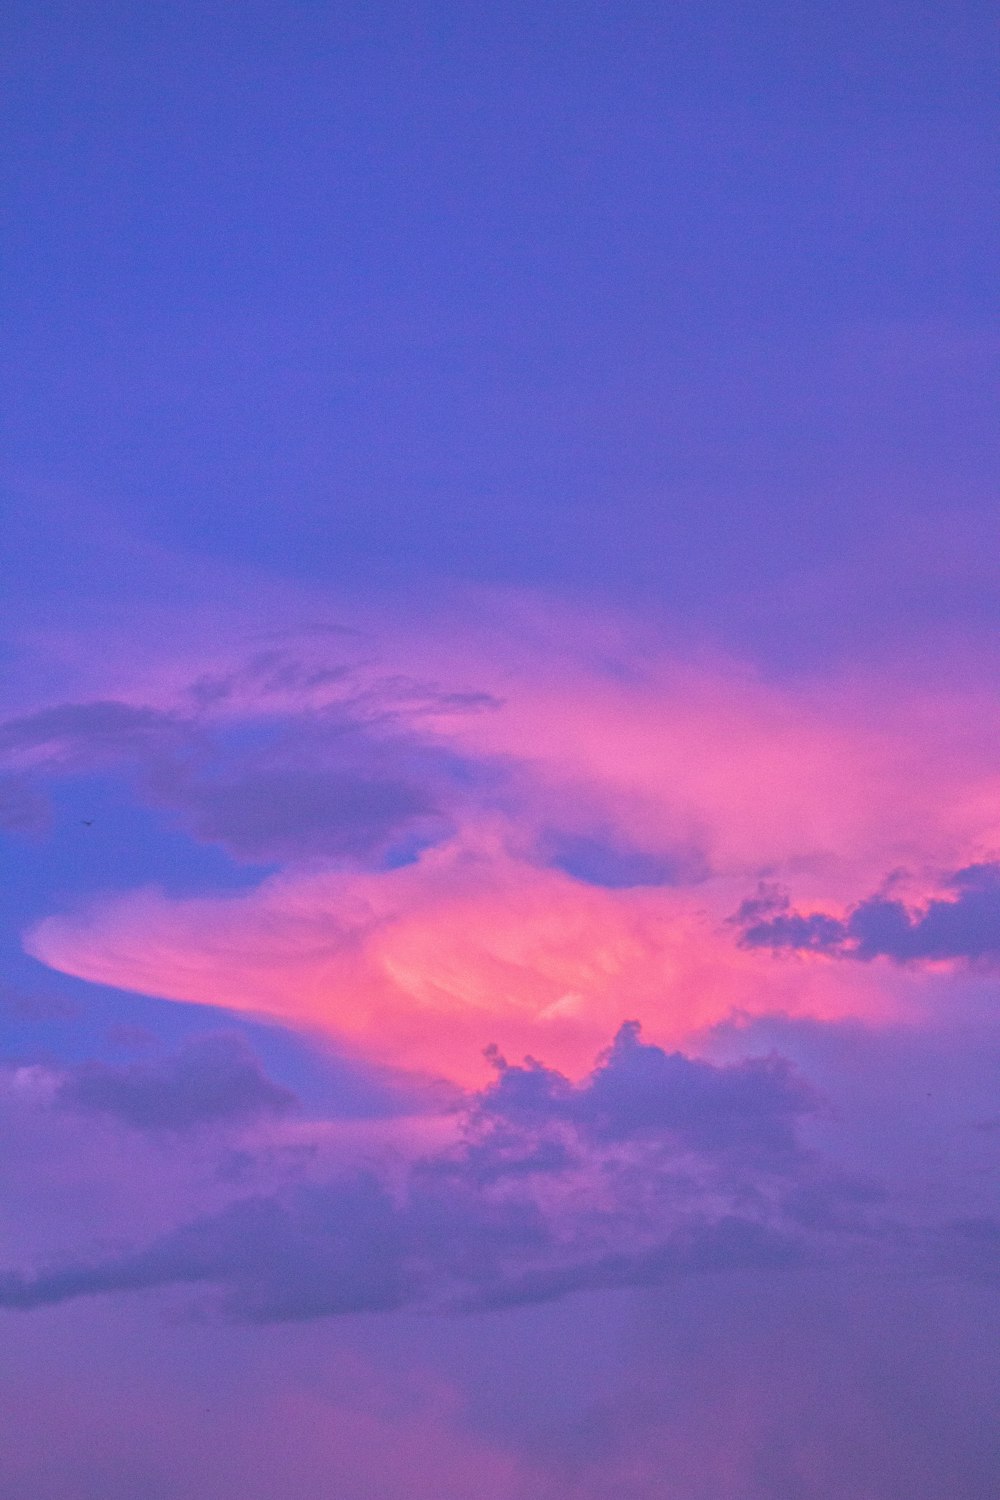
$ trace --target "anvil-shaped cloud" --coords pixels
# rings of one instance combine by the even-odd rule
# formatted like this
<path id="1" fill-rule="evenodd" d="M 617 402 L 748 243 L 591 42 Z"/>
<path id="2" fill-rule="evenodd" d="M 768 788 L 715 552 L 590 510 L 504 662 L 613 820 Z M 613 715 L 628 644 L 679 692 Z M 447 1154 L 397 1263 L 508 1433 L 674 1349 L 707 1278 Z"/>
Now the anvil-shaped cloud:
<path id="1" fill-rule="evenodd" d="M 617 624 L 584 621 L 508 600 L 502 628 L 470 617 L 461 631 L 385 632 L 382 667 L 354 659 L 342 636 L 304 634 L 224 667 L 216 662 L 152 704 L 114 696 L 41 709 L 4 725 L 0 740 L 9 770 L 37 793 L 50 780 L 99 768 L 130 778 L 142 798 L 188 836 L 262 868 L 250 889 L 182 896 L 147 887 L 95 899 L 34 925 L 28 950 L 55 968 L 131 991 L 256 1013 L 329 1034 L 384 1059 L 468 1080 L 482 1078 L 482 1047 L 535 1051 L 578 1073 L 608 1033 L 636 1014 L 658 1039 L 674 1041 L 735 1011 L 874 1017 L 894 1013 L 912 981 L 812 965 L 792 973 L 770 962 L 757 939 L 740 943 L 727 916 L 761 876 L 792 875 L 815 899 L 846 902 L 888 868 L 974 859 L 1000 831 L 998 782 L 984 746 L 991 710 L 977 703 L 975 739 L 958 730 L 952 697 L 912 691 L 901 675 L 888 712 L 884 679 L 770 684 L 732 662 L 648 652 Z"/>

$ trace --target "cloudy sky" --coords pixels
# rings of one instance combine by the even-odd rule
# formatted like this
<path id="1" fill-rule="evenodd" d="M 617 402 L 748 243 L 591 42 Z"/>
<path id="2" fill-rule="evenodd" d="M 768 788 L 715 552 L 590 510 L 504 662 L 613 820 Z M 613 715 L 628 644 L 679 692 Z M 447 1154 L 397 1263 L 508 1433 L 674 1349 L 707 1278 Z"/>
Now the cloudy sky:
<path id="1" fill-rule="evenodd" d="M 507 0 L 9 1 L 2 24 L 4 212 L 0 728 L 0 1490 L 29 1500 L 942 1500 L 994 1500 L 1000 1489 L 1000 796 L 996 27 L 986 3 Z"/>

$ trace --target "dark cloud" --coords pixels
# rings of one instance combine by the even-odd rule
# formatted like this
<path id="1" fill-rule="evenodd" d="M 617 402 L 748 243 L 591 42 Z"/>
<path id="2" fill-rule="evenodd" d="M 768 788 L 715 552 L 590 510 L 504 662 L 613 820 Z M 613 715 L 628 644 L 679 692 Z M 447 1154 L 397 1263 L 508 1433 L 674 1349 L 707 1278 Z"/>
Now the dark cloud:
<path id="1" fill-rule="evenodd" d="M 705 861 L 696 851 L 685 849 L 655 853 L 637 848 L 610 834 L 572 833 L 552 830 L 543 835 L 540 846 L 541 856 L 548 864 L 585 883 L 610 889 L 625 889 L 644 886 L 673 885 L 705 878 Z"/>
<path id="2" fill-rule="evenodd" d="M 259 861 L 328 858 L 379 862 L 403 844 L 434 842 L 451 827 L 446 808 L 454 796 L 454 769 L 446 755 L 436 755 L 401 735 L 376 733 L 337 714 L 254 727 L 251 723 L 202 741 L 191 755 L 161 757 L 146 772 L 147 793 L 162 806 L 171 809 L 197 838 L 220 844 L 238 858 Z"/>
<path id="3" fill-rule="evenodd" d="M 158 1061 L 116 1065 L 90 1060 L 68 1071 L 58 1089 L 57 1100 L 66 1107 L 110 1115 L 139 1130 L 184 1131 L 200 1125 L 247 1121 L 256 1117 L 284 1113 L 296 1102 L 293 1093 L 268 1079 L 247 1043 L 238 1035 L 203 1036 L 185 1042 L 177 1053 Z"/>
<path id="4" fill-rule="evenodd" d="M 901 963 L 962 958 L 975 964 L 1000 960 L 1000 862 L 969 865 L 950 876 L 943 884 L 954 894 L 934 899 L 915 910 L 885 894 L 874 895 L 855 905 L 842 920 L 823 913 L 799 913 L 792 910 L 787 900 L 771 892 L 743 904 L 733 920 L 742 930 L 740 940 L 744 947 L 820 952 L 836 957 L 867 961 L 883 955 Z"/>
<path id="5" fill-rule="evenodd" d="M 62 705 L 0 725 L 0 754 L 30 759 L 33 770 L 0 783 L 0 824 L 36 832 L 48 808 L 36 781 L 114 768 L 129 777 L 148 801 L 173 814 L 196 838 L 219 844 L 239 859 L 261 862 L 324 858 L 375 861 L 440 838 L 451 825 L 442 808 L 453 798 L 459 770 L 451 756 L 424 745 L 377 692 L 330 704 L 321 710 L 289 709 L 266 718 L 247 713 L 235 723 L 218 724 L 196 713 L 184 716 L 113 701 Z M 268 691 L 316 686 L 315 673 L 304 677 L 293 663 L 272 663 Z M 341 673 L 332 669 L 325 676 L 338 679 Z"/>
<path id="6" fill-rule="evenodd" d="M 345 650 L 342 630 L 284 644 L 275 640 L 230 671 L 197 680 L 171 710 L 114 700 L 63 703 L 0 723 L 0 770 L 11 773 L 0 784 L 0 825 L 33 832 L 42 829 L 48 805 L 41 792 L 61 778 L 111 772 L 127 780 L 131 794 L 165 812 L 192 837 L 220 845 L 236 859 L 260 864 L 328 859 L 379 866 L 404 863 L 451 832 L 457 802 L 501 773 L 496 768 L 467 762 L 438 743 L 431 732 L 435 715 L 475 714 L 498 706 L 492 695 L 474 690 L 455 692 L 405 675 L 381 673 Z"/>
<path id="7" fill-rule="evenodd" d="M 163 1288 L 202 1288 L 227 1318 L 255 1322 L 298 1320 L 401 1308 L 462 1311 L 528 1306 L 580 1292 L 665 1286 L 684 1278 L 748 1274 L 770 1278 L 849 1266 L 931 1272 L 971 1286 L 1000 1280 L 1000 1224 L 987 1213 L 933 1226 L 895 1217 L 884 1189 L 862 1175 L 838 1170 L 800 1140 L 799 1123 L 820 1111 L 820 1101 L 785 1058 L 770 1055 L 719 1066 L 646 1044 L 630 1023 L 578 1084 L 530 1059 L 513 1067 L 495 1055 L 496 1080 L 464 1105 L 452 1143 L 412 1158 L 388 1157 L 381 1168 L 332 1170 L 319 1150 L 299 1141 L 290 1154 L 278 1139 L 265 1167 L 247 1157 L 247 1171 L 218 1172 L 215 1181 L 223 1202 L 134 1250 L 69 1259 L 0 1277 L 0 1306 L 23 1310 L 86 1296 Z M 238 1118 L 285 1107 L 288 1097 L 265 1079 L 247 1054 L 218 1040 L 192 1046 L 165 1064 L 77 1068 L 61 1086 L 58 1101 L 110 1113 L 133 1127 L 178 1129 L 203 1120 Z"/>
<path id="8" fill-rule="evenodd" d="M 100 764 L 154 745 L 162 745 L 164 739 L 182 728 L 183 721 L 160 710 L 113 700 L 99 700 L 86 703 L 71 703 L 53 706 L 32 714 L 9 720 L 0 725 L 0 751 L 36 751 L 69 764 Z"/>
<path id="9" fill-rule="evenodd" d="M 387 1192 L 372 1176 L 360 1176 L 316 1189 L 300 1186 L 280 1196 L 245 1198 L 165 1235 L 145 1250 L 99 1261 L 63 1266 L 32 1277 L 0 1276 L 0 1305 L 15 1309 L 27 1309 L 83 1296 L 183 1284 L 216 1283 L 226 1287 L 226 1307 L 232 1314 L 249 1320 L 311 1317 L 399 1306 L 408 1293 L 398 1219 Z"/>
<path id="10" fill-rule="evenodd" d="M 782 1059 L 768 1058 L 719 1067 L 645 1045 L 635 1025 L 625 1026 L 587 1080 L 577 1084 L 531 1061 L 513 1068 L 497 1058 L 497 1080 L 468 1104 L 454 1144 L 392 1169 L 387 1180 L 372 1172 L 280 1185 L 271 1193 L 244 1197 L 164 1235 L 142 1250 L 0 1280 L 0 1304 L 22 1309 L 95 1293 L 197 1283 L 214 1286 L 230 1316 L 257 1320 L 302 1318 L 401 1306 L 479 1308 L 535 1302 L 586 1289 L 649 1285 L 680 1276 L 738 1269 L 781 1269 L 811 1262 L 829 1237 L 865 1229 L 866 1201 L 853 1182 L 840 1180 L 794 1139 L 795 1119 L 815 1107 L 813 1096 Z M 80 1068 L 67 1088 L 74 1103 L 115 1112 L 133 1125 L 173 1127 L 284 1102 L 242 1056 L 213 1071 L 204 1052 L 168 1067 Z"/>
<path id="11" fill-rule="evenodd" d="M 8 1273 L 0 1277 L 0 1307 L 24 1310 L 91 1295 L 195 1284 L 211 1285 L 221 1291 L 223 1309 L 231 1316 L 252 1321 L 283 1321 L 410 1306 L 481 1309 L 548 1300 L 584 1290 L 658 1284 L 679 1276 L 738 1269 L 778 1269 L 810 1263 L 812 1253 L 802 1236 L 738 1213 L 681 1222 L 676 1228 L 661 1227 L 656 1243 L 615 1251 L 606 1240 L 636 1234 L 619 1211 L 599 1247 L 573 1243 L 573 1228 L 524 1199 L 445 1192 L 445 1181 L 416 1180 L 401 1206 L 374 1175 L 312 1185 L 296 1185 L 272 1195 L 241 1198 L 220 1212 L 189 1223 L 134 1254 L 59 1265 L 32 1276 Z"/>
<path id="12" fill-rule="evenodd" d="M 192 831 L 201 839 L 222 843 L 236 855 L 254 860 L 292 860 L 316 857 L 363 858 L 388 847 L 420 828 L 430 836 L 441 820 L 429 790 L 414 781 L 335 769 L 263 767 L 227 778 L 190 779 L 185 786 L 175 781 L 173 802 L 180 807 Z"/>
<path id="13" fill-rule="evenodd" d="M 800 1236 L 734 1214 L 712 1221 L 688 1224 L 657 1245 L 631 1253 L 613 1252 L 574 1264 L 536 1270 L 511 1279 L 464 1303 L 467 1309 L 481 1310 L 545 1301 L 582 1291 L 622 1289 L 661 1285 L 681 1276 L 719 1272 L 785 1270 L 813 1264 L 815 1254 Z"/>
<path id="14" fill-rule="evenodd" d="M 794 1150 L 794 1127 L 797 1117 L 816 1108 L 816 1097 L 786 1061 L 776 1056 L 751 1059 L 724 1068 L 641 1042 L 639 1023 L 622 1025 L 614 1041 L 589 1077 L 578 1086 L 532 1060 L 514 1068 L 497 1056 L 498 1078 L 484 1096 L 484 1108 L 494 1115 L 521 1121 L 564 1119 L 597 1140 L 621 1141 L 645 1134 L 664 1134 L 698 1150 L 783 1152 Z"/>

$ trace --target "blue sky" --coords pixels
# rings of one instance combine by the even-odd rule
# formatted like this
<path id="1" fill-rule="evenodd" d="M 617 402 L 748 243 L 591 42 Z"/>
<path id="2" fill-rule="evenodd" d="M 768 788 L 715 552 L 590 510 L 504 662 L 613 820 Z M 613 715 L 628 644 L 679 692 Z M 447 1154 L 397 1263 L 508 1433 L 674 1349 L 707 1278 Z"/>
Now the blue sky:
<path id="1" fill-rule="evenodd" d="M 990 6 L 574 5 L 173 4 L 151 7 L 14 4 L 8 13 L 5 469 L 13 506 L 39 512 L 101 505 L 123 526 L 173 547 L 325 581 L 393 588 L 443 576 L 641 597 L 779 659 L 803 614 L 819 643 L 840 650 L 851 630 L 796 596 L 795 582 L 816 574 L 873 628 L 957 612 L 927 581 L 928 556 L 957 530 L 965 551 L 991 522 L 995 456 L 995 40 Z M 877 610 L 851 584 L 876 551 L 885 560 Z M 932 533 L 901 558 L 914 524 Z"/>

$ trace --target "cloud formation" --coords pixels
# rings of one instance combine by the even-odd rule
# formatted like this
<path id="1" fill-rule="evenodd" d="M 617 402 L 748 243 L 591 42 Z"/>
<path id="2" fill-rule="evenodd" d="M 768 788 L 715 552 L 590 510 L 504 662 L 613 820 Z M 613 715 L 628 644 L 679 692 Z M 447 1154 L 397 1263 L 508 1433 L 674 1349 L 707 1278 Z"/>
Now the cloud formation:
<path id="1" fill-rule="evenodd" d="M 240 670 L 201 678 L 166 706 L 109 699 L 52 705 L 0 724 L 0 761 L 12 768 L 6 780 L 10 827 L 37 823 L 44 790 L 65 777 L 112 771 L 131 779 L 145 801 L 173 815 L 194 839 L 220 845 L 238 860 L 267 863 L 339 860 L 376 862 L 402 845 L 435 841 L 451 826 L 447 805 L 455 800 L 458 781 L 471 773 L 442 747 L 435 747 L 416 727 L 438 715 L 474 714 L 494 704 L 487 694 L 446 692 L 397 675 L 366 680 L 347 664 L 302 661 L 295 650 L 261 652 Z"/>
<path id="2" fill-rule="evenodd" d="M 802 1212 L 803 1193 L 857 1205 L 858 1191 L 798 1144 L 794 1123 L 817 1107 L 815 1097 L 785 1062 L 771 1057 L 718 1067 L 646 1045 L 634 1024 L 623 1029 L 588 1078 L 578 1084 L 532 1061 L 513 1067 L 497 1056 L 495 1083 L 467 1102 L 455 1142 L 380 1170 L 358 1167 L 241 1196 L 161 1234 L 143 1248 L 0 1277 L 0 1305 L 19 1310 L 101 1293 L 184 1285 L 216 1287 L 227 1315 L 252 1321 L 308 1318 L 397 1307 L 491 1307 L 556 1298 L 578 1289 L 654 1284 L 676 1276 L 734 1268 L 780 1268 L 810 1263 L 817 1254 L 817 1215 Z M 87 1065 L 59 1087 L 58 1100 L 110 1112 L 131 1126 L 179 1129 L 200 1121 L 283 1109 L 288 1099 L 248 1066 L 247 1057 L 214 1041 L 157 1070 L 113 1070 Z"/>
<path id="3" fill-rule="evenodd" d="M 594 1141 L 611 1142 L 664 1134 L 698 1150 L 779 1153 L 795 1151 L 795 1121 L 816 1107 L 815 1097 L 785 1059 L 775 1056 L 749 1059 L 723 1068 L 642 1042 L 637 1021 L 622 1025 L 611 1046 L 588 1077 L 575 1086 L 556 1071 L 530 1059 L 516 1068 L 497 1057 L 498 1078 L 483 1095 L 483 1108 L 488 1114 L 519 1123 L 564 1121 Z"/>
<path id="4" fill-rule="evenodd" d="M 865 962 L 883 956 L 901 963 L 961 959 L 973 963 L 995 963 L 1000 957 L 1000 863 L 992 862 L 969 865 L 948 876 L 944 884 L 950 895 L 933 898 L 914 908 L 888 895 L 876 895 L 857 903 L 842 919 L 822 912 L 800 913 L 792 910 L 786 897 L 775 895 L 754 899 L 742 904 L 735 920 L 742 929 L 740 940 L 745 947 L 820 953 Z"/>
<path id="5" fill-rule="evenodd" d="M 236 1043 L 138 1063 L 0 1070 L 7 1200 L 0 1288 L 10 1338 L 28 1340 L 39 1307 L 53 1328 L 133 1323 L 149 1336 L 255 1348 L 310 1348 L 325 1371 L 350 1339 L 384 1348 L 387 1370 L 411 1336 L 457 1375 L 451 1439 L 483 1385 L 511 1407 L 490 1417 L 538 1467 L 497 1482 L 497 1498 L 658 1494 L 667 1473 L 685 1500 L 864 1493 L 993 1495 L 975 1444 L 953 1420 L 909 1463 L 879 1459 L 884 1432 L 924 1431 L 920 1393 L 906 1422 L 893 1428 L 882 1350 L 898 1350 L 891 1383 L 904 1401 L 912 1349 L 940 1305 L 976 1308 L 958 1358 L 964 1366 L 996 1284 L 995 1103 L 982 1042 L 928 1036 L 926 994 L 938 983 L 960 1016 L 963 973 L 925 974 L 930 961 L 772 963 L 772 946 L 738 941 L 752 926 L 797 918 L 815 952 L 947 946 L 924 922 L 936 901 L 971 915 L 974 883 L 989 906 L 993 746 L 948 741 L 963 716 L 923 704 L 933 723 L 916 737 L 898 701 L 888 728 L 858 685 L 767 684 L 718 660 L 687 664 L 595 647 L 578 621 L 558 643 L 477 646 L 461 628 L 438 662 L 417 628 L 388 648 L 399 672 L 346 669 L 343 636 L 250 659 L 147 674 L 9 724 L 3 763 L 32 798 L 53 790 L 57 841 L 89 851 L 103 818 L 86 835 L 60 825 L 80 786 L 144 803 L 143 837 L 164 831 L 268 869 L 230 872 L 215 852 L 192 885 L 115 865 L 113 890 L 54 897 L 26 942 L 48 964 L 125 990 L 115 1009 L 143 1011 L 136 991 L 260 1014 L 349 1043 L 344 1056 L 388 1059 L 476 1089 L 415 1090 L 378 1109 L 290 1109 L 290 1093 Z M 927 1339 L 929 1405 L 996 1385 L 956 1371 Z M 856 911 L 851 898 L 897 868 L 959 870 L 958 883 L 931 891 L 894 881 Z M 732 926 L 726 918 L 761 876 L 796 890 L 795 906 L 765 895 Z M 866 1295 L 885 1312 L 876 1350 L 852 1318 Z M 896 937 L 861 932 L 879 900 L 896 910 Z M 595 1359 L 567 1355 L 567 1330 L 595 1326 Z M 579 1384 L 579 1411 L 537 1424 Z M 261 1500 L 289 1489 L 282 1474 L 262 1485 Z M 399 1378 L 424 1390 L 424 1366 Z"/>
<path id="6" fill-rule="evenodd" d="M 292 631 L 241 661 L 224 651 L 133 690 L 27 713 L 3 727 L 0 749 L 10 769 L 40 793 L 69 776 L 108 775 L 174 836 L 187 834 L 196 875 L 178 892 L 173 870 L 137 868 L 133 887 L 68 899 L 32 924 L 25 941 L 33 957 L 81 978 L 149 995 L 265 1015 L 328 1034 L 387 1062 L 481 1082 L 481 1048 L 492 1040 L 514 1055 L 535 1051 L 568 1072 L 581 1073 L 604 1038 L 637 1012 L 655 1039 L 671 1044 L 735 1011 L 871 1017 L 900 1009 L 903 983 L 865 977 L 863 965 L 804 966 L 792 977 L 761 961 L 762 949 L 782 944 L 870 954 L 899 940 L 900 914 L 892 902 L 858 912 L 849 933 L 823 914 L 901 863 L 961 867 L 988 836 L 992 791 L 985 746 L 957 738 L 949 705 L 906 700 L 889 730 L 882 701 L 861 683 L 769 684 L 738 663 L 672 656 L 610 623 L 526 601 L 494 601 L 444 624 L 386 628 L 380 667 L 360 658 L 360 637 Z M 739 945 L 725 919 L 762 869 L 776 880 L 807 871 L 814 907 L 758 914 Z M 194 862 L 206 843 L 244 868 Z M 919 712 L 923 739 L 904 732 Z M 927 925 L 905 939 L 931 941 Z"/>
<path id="7" fill-rule="evenodd" d="M 70 1108 L 108 1115 L 140 1130 L 184 1131 L 201 1125 L 250 1121 L 259 1117 L 286 1113 L 295 1103 L 294 1093 L 269 1079 L 246 1041 L 236 1033 L 189 1038 L 176 1053 L 160 1060 L 119 1065 L 93 1060 L 66 1070 L 55 1096 L 60 1104 Z"/>

